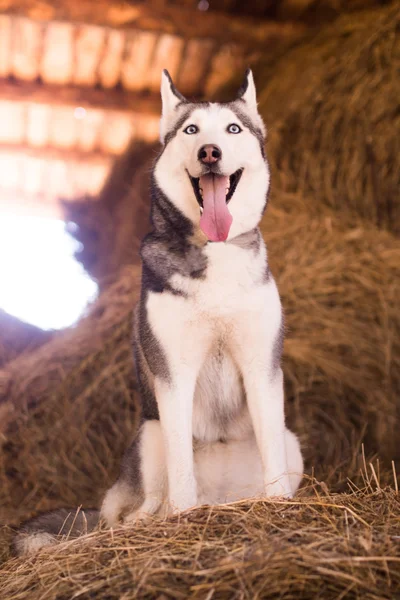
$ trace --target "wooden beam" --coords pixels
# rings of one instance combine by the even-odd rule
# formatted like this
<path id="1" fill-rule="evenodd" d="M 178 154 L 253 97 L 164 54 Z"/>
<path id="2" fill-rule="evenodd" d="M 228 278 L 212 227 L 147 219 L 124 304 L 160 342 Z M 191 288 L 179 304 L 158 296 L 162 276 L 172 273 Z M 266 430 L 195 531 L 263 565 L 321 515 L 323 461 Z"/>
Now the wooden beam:
<path id="1" fill-rule="evenodd" d="M 9 215 L 27 216 L 25 215 L 64 220 L 65 220 L 64 210 L 57 197 L 51 202 L 41 194 L 36 195 L 17 192 L 5 192 L 0 189 L 0 215 L 11 214 Z"/>
<path id="2" fill-rule="evenodd" d="M 130 2 L 126 0 L 50 0 L 0 0 L 0 13 L 29 17 L 36 20 L 49 21 L 54 20 L 76 22 L 115 28 L 135 28 L 179 35 L 188 38 L 212 38 L 222 43 L 239 43 L 250 47 L 258 43 L 266 44 L 275 40 L 297 37 L 305 32 L 304 25 L 294 22 L 282 22 L 229 14 L 212 10 L 212 4 L 206 12 L 189 7 L 147 0 L 143 2 Z"/>
<path id="3" fill-rule="evenodd" d="M 100 150 L 86 152 L 76 148 L 57 148 L 52 146 L 40 147 L 34 147 L 27 144 L 15 144 L 0 142 L 0 156 L 4 155 L 11 156 L 19 156 L 23 155 L 29 157 L 49 161 L 61 161 L 69 163 L 77 163 L 82 166 L 88 165 L 99 165 L 110 166 L 115 156 L 109 153 L 104 152 Z"/>
<path id="4" fill-rule="evenodd" d="M 66 105 L 75 107 L 94 108 L 106 110 L 125 111 L 138 114 L 157 116 L 161 113 L 161 102 L 159 94 L 126 91 L 122 89 L 113 89 L 109 90 L 69 85 L 54 85 L 0 78 L 0 100 L 23 101 L 52 105 Z"/>

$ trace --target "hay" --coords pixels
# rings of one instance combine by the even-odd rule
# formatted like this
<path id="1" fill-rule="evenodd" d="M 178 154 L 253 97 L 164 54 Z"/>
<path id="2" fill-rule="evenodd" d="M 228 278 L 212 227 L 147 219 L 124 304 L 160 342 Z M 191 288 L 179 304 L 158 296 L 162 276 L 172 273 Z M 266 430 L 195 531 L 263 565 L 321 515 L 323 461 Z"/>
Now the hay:
<path id="1" fill-rule="evenodd" d="M 8 314 L 0 309 L 0 370 L 9 362 L 18 356 L 23 353 L 32 351 L 51 339 L 52 332 L 42 330 L 32 325 L 30 325 Z"/>
<path id="2" fill-rule="evenodd" d="M 367 487 L 350 495 L 328 495 L 316 487 L 312 496 L 288 502 L 253 501 L 237 503 L 220 507 L 202 507 L 166 521 L 155 520 L 129 528 L 95 532 L 75 541 L 67 541 L 28 560 L 10 560 L 0 568 L 0 597 L 8 599 L 54 600 L 106 598 L 110 600 L 141 598 L 164 600 L 169 598 L 236 599 L 279 598 L 325 600 L 344 598 L 371 600 L 396 597 L 400 590 L 399 497 L 394 490 L 380 488 L 379 483 L 366 481 Z"/>
<path id="3" fill-rule="evenodd" d="M 283 0 L 275 3 L 276 14 L 278 18 L 283 18 L 300 19 L 309 23 L 313 23 L 319 25 L 326 20 L 337 18 L 338 15 L 348 12 L 359 11 L 359 10 L 389 3 L 392 0 L 297 0 Z"/>
<path id="4" fill-rule="evenodd" d="M 341 210 L 346 209 L 374 222 L 379 226 L 400 233 L 400 204 L 399 199 L 400 177 L 400 114 L 398 109 L 400 94 L 400 37 L 398 33 L 400 22 L 400 3 L 396 2 L 391 6 L 350 15 L 344 15 L 309 41 L 301 43 L 285 54 L 278 62 L 265 59 L 254 69 L 258 84 L 260 109 L 269 128 L 269 154 L 274 170 L 275 184 L 288 191 L 300 191 L 308 198 Z"/>
<path id="5" fill-rule="evenodd" d="M 326 209 L 315 215 L 313 206 L 297 197 L 278 194 L 267 214 L 263 228 L 268 244 L 269 256 L 282 298 L 288 327 L 284 353 L 284 366 L 289 419 L 304 441 L 305 454 L 324 478 L 328 477 L 327 467 L 348 464 L 357 440 L 363 438 L 369 451 L 378 453 L 384 459 L 400 458 L 397 433 L 400 404 L 400 317 L 398 311 L 400 264 L 400 243 L 390 235 L 360 221 L 356 227 L 348 227 L 344 218 Z"/>

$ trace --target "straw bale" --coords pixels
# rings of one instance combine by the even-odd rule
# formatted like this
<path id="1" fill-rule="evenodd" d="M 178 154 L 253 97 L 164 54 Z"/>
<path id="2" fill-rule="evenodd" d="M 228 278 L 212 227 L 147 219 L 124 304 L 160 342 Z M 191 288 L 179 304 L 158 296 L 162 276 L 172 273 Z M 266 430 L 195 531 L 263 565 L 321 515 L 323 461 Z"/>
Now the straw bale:
<path id="1" fill-rule="evenodd" d="M 328 19 L 332 19 L 345 12 L 357 11 L 361 9 L 389 3 L 391 0 L 296 0 L 278 0 L 276 8 L 276 17 L 281 18 L 301 19 L 310 22 L 320 22 Z"/>
<path id="2" fill-rule="evenodd" d="M 285 190 L 300 191 L 315 202 L 321 202 L 338 209 L 347 209 L 397 233 L 400 233 L 400 204 L 399 200 L 400 178 L 400 117 L 399 113 L 400 81 L 398 74 L 400 63 L 400 3 L 396 2 L 388 7 L 343 16 L 328 27 L 321 29 L 315 37 L 297 45 L 277 61 L 265 59 L 256 67 L 256 79 L 259 84 L 259 106 L 269 128 L 269 153 L 274 169 L 275 179 Z"/>
<path id="3" fill-rule="evenodd" d="M 10 361 L 14 359 L 23 352 L 30 351 L 40 346 L 44 343 L 50 340 L 53 334 L 21 321 L 17 318 L 8 314 L 0 309 L 0 368 Z"/>
<path id="4" fill-rule="evenodd" d="M 274 503 L 265 501 L 244 502 L 218 507 L 202 507 L 166 521 L 156 520 L 130 528 L 96 532 L 74 541 L 66 541 L 57 547 L 47 549 L 34 558 L 9 560 L 0 570 L 0 595 L 8 600 L 38 599 L 54 600 L 106 598 L 110 600 L 149 599 L 263 599 L 330 600 L 347 599 L 380 600 L 399 597 L 400 589 L 400 556 L 398 538 L 399 496 L 393 491 L 373 484 L 352 495 L 329 495 L 316 489 L 314 496 L 295 501 Z"/>

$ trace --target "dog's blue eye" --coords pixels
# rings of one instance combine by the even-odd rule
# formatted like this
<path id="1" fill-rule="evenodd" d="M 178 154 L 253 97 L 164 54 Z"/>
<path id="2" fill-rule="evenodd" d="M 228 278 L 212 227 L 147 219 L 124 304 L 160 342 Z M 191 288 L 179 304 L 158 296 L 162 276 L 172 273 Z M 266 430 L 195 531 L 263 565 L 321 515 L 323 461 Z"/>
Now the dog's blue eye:
<path id="1" fill-rule="evenodd" d="M 194 134 L 198 132 L 198 127 L 195 125 L 189 125 L 184 129 L 184 133 L 189 134 L 189 135 Z"/>
<path id="2" fill-rule="evenodd" d="M 241 132 L 243 130 L 236 124 L 230 124 L 227 129 L 228 132 L 233 134 L 237 134 Z"/>

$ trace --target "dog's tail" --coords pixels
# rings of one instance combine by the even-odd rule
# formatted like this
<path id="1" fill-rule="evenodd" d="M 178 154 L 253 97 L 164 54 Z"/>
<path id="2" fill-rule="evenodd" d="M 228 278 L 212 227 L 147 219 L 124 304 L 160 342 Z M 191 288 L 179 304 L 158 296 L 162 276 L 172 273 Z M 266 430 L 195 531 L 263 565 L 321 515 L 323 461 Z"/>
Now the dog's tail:
<path id="1" fill-rule="evenodd" d="M 23 523 L 19 528 L 13 540 L 13 549 L 18 556 L 22 556 L 32 554 L 44 547 L 56 544 L 58 542 L 67 539 L 73 539 L 86 534 L 92 531 L 97 527 L 100 517 L 99 510 L 89 509 L 90 510 L 61 508 L 50 512 L 44 513 Z"/>

